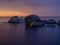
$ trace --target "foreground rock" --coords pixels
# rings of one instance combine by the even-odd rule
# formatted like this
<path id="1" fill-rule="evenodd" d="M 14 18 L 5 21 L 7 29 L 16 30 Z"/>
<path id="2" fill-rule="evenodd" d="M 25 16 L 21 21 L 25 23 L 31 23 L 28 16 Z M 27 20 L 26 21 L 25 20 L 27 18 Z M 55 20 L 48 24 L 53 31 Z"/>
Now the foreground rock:
<path id="1" fill-rule="evenodd" d="M 31 27 L 40 27 L 44 26 L 44 23 L 41 21 L 35 21 L 31 23 L 30 26 Z"/>
<path id="2" fill-rule="evenodd" d="M 11 19 L 7 22 L 10 23 L 20 23 L 20 20 L 18 16 L 13 16 L 15 17 L 11 17 Z"/>
<path id="3" fill-rule="evenodd" d="M 34 15 L 30 15 L 26 17 L 25 16 L 25 21 L 26 25 L 30 25 L 31 23 L 35 21 L 39 21 L 40 19 L 40 17 L 39 16 L 32 14 Z"/>

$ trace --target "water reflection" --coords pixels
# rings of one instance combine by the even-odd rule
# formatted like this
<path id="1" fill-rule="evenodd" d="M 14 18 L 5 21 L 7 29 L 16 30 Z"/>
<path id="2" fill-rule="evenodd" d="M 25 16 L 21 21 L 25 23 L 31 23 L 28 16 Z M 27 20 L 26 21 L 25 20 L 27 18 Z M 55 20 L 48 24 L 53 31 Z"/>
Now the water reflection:
<path id="1" fill-rule="evenodd" d="M 60 39 L 57 37 L 60 37 L 58 34 L 58 28 L 56 27 L 52 28 L 54 27 L 47 28 L 49 27 L 42 27 L 40 28 L 27 28 L 26 33 L 25 31 L 26 44 L 27 45 L 59 45 L 60 44 L 58 39 Z M 60 34 L 60 33 L 59 32 L 59 34 Z"/>
<path id="2" fill-rule="evenodd" d="M 10 37 L 10 42 L 11 40 L 10 44 L 13 45 L 23 45 L 24 43 L 24 34 L 25 36 L 24 30 L 24 26 L 20 24 L 15 24 L 17 25 L 12 24 L 14 25 L 10 26 L 11 31 L 9 35 Z"/>
<path id="3" fill-rule="evenodd" d="M 29 27 L 25 26 L 25 30 L 37 30 L 41 27 Z"/>
<path id="4" fill-rule="evenodd" d="M 34 28 L 27 27 L 26 28 L 24 24 L 11 24 L 5 23 L 7 24 L 0 24 L 0 45 L 60 45 L 60 27 L 57 26 L 53 28 L 54 27 L 44 27 L 46 26 L 42 27 Z"/>

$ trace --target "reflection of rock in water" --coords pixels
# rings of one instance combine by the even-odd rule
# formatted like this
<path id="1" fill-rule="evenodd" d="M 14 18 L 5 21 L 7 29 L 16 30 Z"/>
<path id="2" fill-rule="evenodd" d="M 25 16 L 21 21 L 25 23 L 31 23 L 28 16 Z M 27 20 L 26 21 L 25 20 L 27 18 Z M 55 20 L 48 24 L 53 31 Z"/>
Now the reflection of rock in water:
<path id="1" fill-rule="evenodd" d="M 35 27 L 25 26 L 25 30 L 38 30 L 39 28 L 40 27 Z"/>
<path id="2" fill-rule="evenodd" d="M 45 27 L 52 27 L 52 28 L 57 26 L 55 25 L 57 24 L 46 24 Z"/>

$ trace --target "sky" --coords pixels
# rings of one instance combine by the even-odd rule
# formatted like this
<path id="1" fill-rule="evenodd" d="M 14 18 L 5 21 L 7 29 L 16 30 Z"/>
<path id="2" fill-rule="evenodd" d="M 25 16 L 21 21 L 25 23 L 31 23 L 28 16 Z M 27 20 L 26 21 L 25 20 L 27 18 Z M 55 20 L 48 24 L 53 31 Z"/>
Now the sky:
<path id="1" fill-rule="evenodd" d="M 0 16 L 16 16 L 14 15 L 21 16 L 26 16 L 32 14 L 36 14 L 40 16 L 60 16 L 60 0 L 0 0 Z"/>

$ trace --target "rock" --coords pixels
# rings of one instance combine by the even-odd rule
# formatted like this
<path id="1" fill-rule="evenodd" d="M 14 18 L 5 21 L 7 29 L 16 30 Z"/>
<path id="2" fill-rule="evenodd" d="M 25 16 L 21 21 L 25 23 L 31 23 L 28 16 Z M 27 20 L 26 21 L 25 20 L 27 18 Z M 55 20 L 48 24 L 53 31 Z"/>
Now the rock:
<path id="1" fill-rule="evenodd" d="M 20 23 L 20 20 L 18 16 L 13 16 L 15 17 L 11 17 L 11 19 L 7 22 L 10 23 Z"/>
<path id="2" fill-rule="evenodd" d="M 47 20 L 42 20 L 44 24 L 47 24 Z"/>
<path id="3" fill-rule="evenodd" d="M 35 21 L 31 23 L 30 26 L 31 27 L 40 27 L 44 26 L 44 23 L 41 21 Z"/>
<path id="4" fill-rule="evenodd" d="M 45 20 L 44 22 L 46 27 L 56 27 L 56 21 L 52 19 L 48 19 L 50 20 Z"/>
<path id="5" fill-rule="evenodd" d="M 59 25 L 60 27 L 60 19 L 57 23 L 57 25 Z"/>
<path id="6" fill-rule="evenodd" d="M 25 23 L 24 17 L 22 15 L 20 18 L 20 23 L 23 23 L 21 24 Z"/>
<path id="7" fill-rule="evenodd" d="M 56 21 L 52 19 L 48 20 L 47 20 L 46 24 L 56 24 Z"/>
<path id="8" fill-rule="evenodd" d="M 25 23 L 25 20 L 24 19 L 20 19 L 20 23 Z"/>
<path id="9" fill-rule="evenodd" d="M 39 16 L 32 14 L 34 15 L 30 15 L 26 17 L 25 16 L 25 21 L 26 25 L 30 25 L 31 23 L 35 21 L 39 21 L 40 19 L 40 17 Z"/>

